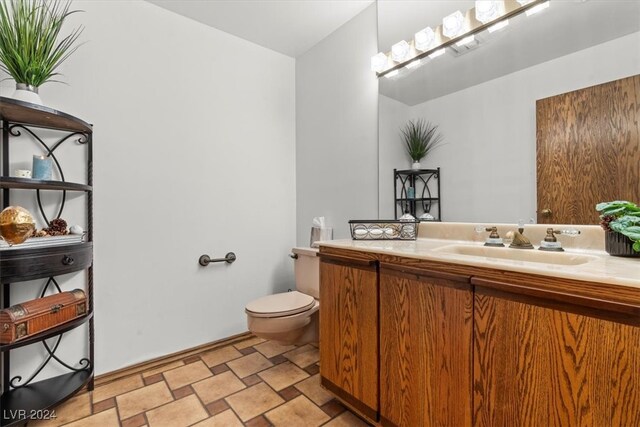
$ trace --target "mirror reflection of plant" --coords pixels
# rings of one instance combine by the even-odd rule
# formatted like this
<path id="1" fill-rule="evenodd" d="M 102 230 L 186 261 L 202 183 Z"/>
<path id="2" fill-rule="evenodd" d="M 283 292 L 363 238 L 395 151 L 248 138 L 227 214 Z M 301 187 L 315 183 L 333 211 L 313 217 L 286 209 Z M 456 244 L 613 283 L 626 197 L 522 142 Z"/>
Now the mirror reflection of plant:
<path id="1" fill-rule="evenodd" d="M 62 2 L 58 0 L 1 0 L 0 5 L 0 68 L 11 76 L 16 82 L 37 87 L 57 76 L 56 69 L 80 46 L 73 46 L 84 28 L 80 27 L 73 30 L 70 34 L 58 41 L 59 35 L 66 18 L 79 10 L 70 10 L 71 1 Z"/>
<path id="2" fill-rule="evenodd" d="M 433 150 L 441 145 L 444 138 L 438 131 L 438 126 L 425 121 L 421 119 L 414 121 L 410 120 L 401 130 L 402 138 L 407 152 L 413 161 L 419 162 Z"/>
<path id="3" fill-rule="evenodd" d="M 640 253 L 640 208 L 634 203 L 626 201 L 601 202 L 596 206 L 596 210 L 600 213 L 601 225 L 605 231 L 613 231 L 618 232 L 628 237 L 633 243 L 633 250 Z"/>

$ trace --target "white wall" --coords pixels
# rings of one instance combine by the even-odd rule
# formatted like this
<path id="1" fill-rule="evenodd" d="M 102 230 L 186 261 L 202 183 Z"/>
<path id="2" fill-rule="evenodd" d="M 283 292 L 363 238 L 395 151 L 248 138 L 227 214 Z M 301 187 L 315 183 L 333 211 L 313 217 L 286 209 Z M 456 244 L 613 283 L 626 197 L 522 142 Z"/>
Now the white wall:
<path id="1" fill-rule="evenodd" d="M 72 24 L 81 22 L 86 28 L 81 40 L 88 41 L 67 61 L 62 72 L 70 86 L 50 83 L 42 87 L 41 96 L 47 104 L 94 123 L 96 371 L 101 373 L 246 331 L 244 307 L 249 300 L 293 286 L 292 264 L 287 255 L 295 242 L 295 61 L 291 58 L 198 23 L 145 2 L 82 1 L 72 5 L 87 12 L 73 16 Z M 15 353 L 15 373 L 24 373 L 37 362 L 38 347 L 31 346 Z M 218 264 L 203 268 L 196 263 L 201 254 L 221 256 L 233 250 L 239 258 L 232 266 Z M 13 150 L 17 162 L 29 165 L 36 146 L 25 142 L 23 148 Z M 64 351 L 74 363 L 84 331 L 70 337 Z M 41 282 L 14 291 L 13 302 L 34 297 Z M 74 200 L 67 217 L 82 223 L 81 202 Z M 69 164 L 69 176 L 85 177 L 76 165 Z M 12 93 L 12 82 L 2 83 L 2 95 Z M 64 289 L 71 289 L 82 276 L 65 281 Z"/>
<path id="2" fill-rule="evenodd" d="M 296 171 L 297 199 L 297 243 L 308 246 L 310 229 L 314 216 L 325 216 L 329 225 L 334 226 L 334 238 L 344 238 L 349 236 L 348 219 L 377 218 L 378 197 L 377 122 L 377 78 L 370 70 L 370 57 L 377 52 L 377 24 L 375 3 L 296 60 Z"/>
<path id="3" fill-rule="evenodd" d="M 514 223 L 519 219 L 536 218 L 536 100 L 622 78 L 640 73 L 640 32 L 630 35 L 501 77 L 409 108 L 404 105 L 396 109 L 397 102 L 381 96 L 380 135 L 397 133 L 398 114 L 406 114 L 405 119 L 422 117 L 440 126 L 446 144 L 423 162 L 424 167 L 442 167 L 442 216 L 445 221 L 502 222 Z M 380 178 L 388 176 L 394 167 L 406 167 L 406 162 L 399 162 L 396 156 L 387 153 L 403 149 L 399 139 L 381 138 Z M 392 206 L 393 186 L 390 190 L 381 186 L 380 207 Z"/>

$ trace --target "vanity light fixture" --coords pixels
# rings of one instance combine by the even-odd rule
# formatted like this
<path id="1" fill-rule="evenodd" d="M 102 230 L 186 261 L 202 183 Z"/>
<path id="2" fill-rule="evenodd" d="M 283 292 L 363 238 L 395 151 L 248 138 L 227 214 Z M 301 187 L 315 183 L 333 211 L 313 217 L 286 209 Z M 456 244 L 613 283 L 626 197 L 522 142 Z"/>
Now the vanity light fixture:
<path id="1" fill-rule="evenodd" d="M 435 28 L 428 27 L 416 33 L 410 43 L 404 40 L 393 45 L 389 53 L 379 53 L 371 59 L 371 68 L 377 73 L 378 77 L 387 76 L 391 77 L 398 75 L 398 71 L 403 68 L 414 68 L 421 64 L 418 60 L 425 58 L 435 58 L 442 55 L 446 52 L 446 48 L 451 47 L 452 53 L 458 56 L 473 49 L 479 45 L 475 35 L 485 31 L 492 33 L 506 27 L 509 23 L 509 19 L 522 14 L 530 15 L 547 8 L 550 4 L 549 0 L 503 0 L 493 1 L 477 0 L 474 7 L 465 14 L 458 10 L 442 19 L 442 24 Z M 461 51 L 458 47 L 465 47 Z"/>
<path id="2" fill-rule="evenodd" d="M 424 51 L 428 50 L 434 46 L 436 41 L 435 36 L 435 31 L 430 27 L 428 27 L 414 34 L 414 45 L 417 50 Z"/>
<path id="3" fill-rule="evenodd" d="M 486 0 L 476 0 L 475 5 L 475 16 L 477 20 L 483 23 L 483 24 L 494 20 L 500 17 L 504 12 L 504 1 Z"/>
<path id="4" fill-rule="evenodd" d="M 371 67 L 372 71 L 376 72 L 380 72 L 384 70 L 387 66 L 388 60 L 388 58 L 386 54 L 382 52 L 380 52 L 372 57 L 371 60 Z"/>
<path id="5" fill-rule="evenodd" d="M 453 38 L 458 36 L 465 32 L 464 23 L 464 16 L 459 10 L 443 18 L 442 25 L 442 32 L 446 37 Z"/>
<path id="6" fill-rule="evenodd" d="M 411 47 L 405 40 L 399 42 L 392 46 L 392 60 L 396 62 L 402 62 L 409 58 L 408 57 Z"/>

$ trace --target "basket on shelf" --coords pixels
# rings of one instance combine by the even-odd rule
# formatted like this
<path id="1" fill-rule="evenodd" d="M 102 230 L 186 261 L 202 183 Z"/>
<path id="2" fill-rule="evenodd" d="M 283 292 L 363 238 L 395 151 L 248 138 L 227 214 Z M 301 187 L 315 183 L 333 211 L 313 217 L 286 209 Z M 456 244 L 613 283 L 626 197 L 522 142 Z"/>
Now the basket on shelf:
<path id="1" fill-rule="evenodd" d="M 420 221 L 416 220 L 412 221 L 388 220 L 349 220 L 352 240 L 416 240 L 418 233 L 418 229 Z"/>

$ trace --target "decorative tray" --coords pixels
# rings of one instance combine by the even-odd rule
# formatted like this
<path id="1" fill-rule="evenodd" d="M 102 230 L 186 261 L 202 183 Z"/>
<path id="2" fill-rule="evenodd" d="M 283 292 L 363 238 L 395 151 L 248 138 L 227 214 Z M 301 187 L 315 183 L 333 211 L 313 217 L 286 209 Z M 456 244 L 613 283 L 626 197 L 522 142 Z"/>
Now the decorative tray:
<path id="1" fill-rule="evenodd" d="M 418 233 L 418 228 L 421 221 L 415 220 L 411 221 L 401 220 L 349 220 L 352 240 L 416 240 Z"/>
<path id="2" fill-rule="evenodd" d="M 40 247 L 44 247 L 82 243 L 84 240 L 84 235 L 79 234 L 75 235 L 69 234 L 70 235 L 39 237 L 32 237 L 28 239 L 23 243 L 10 246 L 7 242 L 0 238 L 0 251 L 19 249 L 31 249 Z"/>

